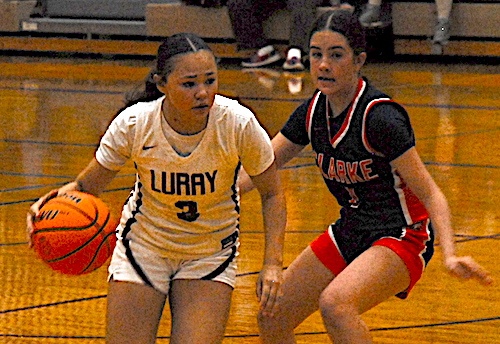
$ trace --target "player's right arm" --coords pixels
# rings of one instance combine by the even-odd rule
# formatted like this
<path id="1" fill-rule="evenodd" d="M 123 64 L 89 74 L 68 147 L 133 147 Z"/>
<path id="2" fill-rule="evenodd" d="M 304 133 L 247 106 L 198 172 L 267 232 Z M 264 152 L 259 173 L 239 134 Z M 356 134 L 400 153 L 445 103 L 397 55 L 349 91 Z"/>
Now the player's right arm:
<path id="1" fill-rule="evenodd" d="M 49 200 L 70 191 L 80 191 L 89 193 L 98 196 L 116 175 L 125 162 L 129 159 L 135 134 L 136 116 L 135 110 L 131 108 L 127 108 L 121 112 L 116 116 L 108 127 L 100 142 L 96 155 L 74 181 L 66 184 L 60 188 L 51 191 L 44 195 L 31 205 L 27 215 L 27 223 L 28 241 L 33 231 L 33 220 L 38 214 L 43 205 Z M 106 167 L 98 161 L 107 162 Z"/>
<path id="2" fill-rule="evenodd" d="M 299 154 L 305 146 L 304 145 L 296 144 L 291 141 L 287 138 L 280 132 L 272 139 L 272 143 L 276 158 L 277 169 L 280 169 L 293 158 Z"/>
<path id="3" fill-rule="evenodd" d="M 107 169 L 97 162 L 97 161 L 94 157 L 87 166 L 78 176 L 75 181 L 66 184 L 60 188 L 52 190 L 40 198 L 34 203 L 31 206 L 27 215 L 27 226 L 28 240 L 31 247 L 31 235 L 33 232 L 33 220 L 38 214 L 40 210 L 47 201 L 53 198 L 63 194 L 69 191 L 80 191 L 90 193 L 96 196 L 98 196 L 112 180 L 116 175 L 118 171 L 115 171 Z"/>
<path id="4" fill-rule="evenodd" d="M 86 192 L 98 196 L 114 178 L 119 170 L 112 170 L 108 169 L 102 166 L 94 157 L 87 166 L 77 177 L 75 183 L 76 190 Z"/>

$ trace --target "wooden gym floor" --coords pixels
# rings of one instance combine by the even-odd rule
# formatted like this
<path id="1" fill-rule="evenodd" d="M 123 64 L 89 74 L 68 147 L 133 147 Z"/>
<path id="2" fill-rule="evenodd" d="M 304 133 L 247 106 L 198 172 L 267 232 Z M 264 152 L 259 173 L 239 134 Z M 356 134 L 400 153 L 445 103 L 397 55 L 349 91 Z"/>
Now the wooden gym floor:
<path id="1" fill-rule="evenodd" d="M 0 58 L 0 277 L 2 293 L 0 297 L 0 343 L 26 344 L 31 343 L 105 343 L 106 268 L 84 276 L 68 277 L 55 273 L 41 263 L 27 246 L 25 231 L 25 214 L 30 204 L 42 194 L 72 179 L 91 158 L 100 137 L 121 103 L 123 93 L 141 83 L 152 62 L 128 59 L 120 61 L 108 59 L 45 58 L 5 56 Z M 500 343 L 500 271 L 498 265 L 500 202 L 500 73 L 497 65 L 429 63 L 373 63 L 366 66 L 364 72 L 374 83 L 407 107 L 415 129 L 418 149 L 429 170 L 448 198 L 454 218 L 457 247 L 460 254 L 470 254 L 491 271 L 496 280 L 495 286 L 484 287 L 472 281 L 460 282 L 446 274 L 442 266 L 439 247 L 424 276 L 407 300 L 391 299 L 364 315 L 377 343 L 486 343 Z M 239 99 L 255 110 L 259 119 L 271 135 L 275 134 L 295 107 L 312 93 L 313 88 L 307 74 L 288 75 L 276 69 L 245 72 L 232 65 L 220 65 L 220 93 Z M 338 215 L 338 207 L 323 184 L 310 153 L 306 151 L 281 171 L 288 203 L 289 219 L 286 237 L 285 266 Z M 259 343 L 255 317 L 257 306 L 254 285 L 260 266 L 263 238 L 258 195 L 254 191 L 242 197 L 241 236 L 242 242 L 238 276 L 231 314 L 224 343 Z M 133 167 L 128 164 L 102 196 L 117 215 L 134 179 Z M 329 342 L 317 312 L 296 329 L 298 343 L 309 344 Z M 158 343 L 168 343 L 170 322 L 167 308 L 159 332 Z M 297 84 L 302 84 L 302 90 L 297 92 Z"/>

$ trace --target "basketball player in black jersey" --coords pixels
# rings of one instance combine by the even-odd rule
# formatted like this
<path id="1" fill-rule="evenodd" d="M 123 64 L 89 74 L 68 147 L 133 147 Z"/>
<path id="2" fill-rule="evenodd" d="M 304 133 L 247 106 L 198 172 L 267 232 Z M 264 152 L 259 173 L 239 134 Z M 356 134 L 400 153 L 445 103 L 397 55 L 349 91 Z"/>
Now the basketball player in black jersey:
<path id="1" fill-rule="evenodd" d="M 310 37 L 311 75 L 317 89 L 312 97 L 297 108 L 285 125 L 272 141 L 279 168 L 295 157 L 306 145 L 311 144 L 320 171 L 329 190 L 341 205 L 340 218 L 332 224 L 300 254 L 285 272 L 279 311 L 271 317 L 261 313 L 258 318 L 263 343 L 295 343 L 293 329 L 319 308 L 328 333 L 335 344 L 372 343 L 370 333 L 360 315 L 394 295 L 404 299 L 420 278 L 433 253 L 434 231 L 439 239 L 445 265 L 451 274 L 465 279 L 474 278 L 487 285 L 493 281 L 488 273 L 470 257 L 456 257 L 448 204 L 443 194 L 426 169 L 415 148 L 415 137 L 406 111 L 388 96 L 375 88 L 364 78 L 360 77 L 360 71 L 366 59 L 364 34 L 357 18 L 347 11 L 337 10 L 322 15 L 313 26 Z M 247 191 L 252 186 L 247 179 L 243 186 Z"/>

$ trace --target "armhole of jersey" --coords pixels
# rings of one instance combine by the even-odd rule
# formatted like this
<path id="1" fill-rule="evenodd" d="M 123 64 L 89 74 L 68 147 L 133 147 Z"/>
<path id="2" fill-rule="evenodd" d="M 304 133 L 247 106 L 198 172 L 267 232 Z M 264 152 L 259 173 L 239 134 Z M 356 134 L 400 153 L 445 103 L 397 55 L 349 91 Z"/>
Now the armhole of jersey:
<path id="1" fill-rule="evenodd" d="M 383 156 L 385 155 L 373 148 L 368 141 L 368 139 L 366 131 L 366 127 L 367 117 L 369 113 L 375 105 L 385 102 L 390 103 L 395 103 L 392 99 L 388 98 L 378 98 L 373 100 L 368 103 L 364 112 L 362 122 L 362 132 L 361 130 L 362 141 L 364 146 L 367 151 L 378 156 L 384 157 Z"/>
<path id="2" fill-rule="evenodd" d="M 310 142 L 311 140 L 311 128 L 313 117 L 314 112 L 320 95 L 321 93 L 319 90 L 316 95 L 313 98 L 309 106 L 307 111 L 305 125 L 306 123 L 306 130 L 308 134 L 309 140 Z"/>
<path id="3" fill-rule="evenodd" d="M 136 113 L 135 116 L 135 125 L 134 136 L 132 144 L 132 148 L 131 153 L 132 151 L 132 156 L 136 156 L 138 155 L 138 151 L 140 148 L 138 147 L 139 139 L 140 126 L 139 125 L 139 118 L 142 116 L 138 116 Z"/>

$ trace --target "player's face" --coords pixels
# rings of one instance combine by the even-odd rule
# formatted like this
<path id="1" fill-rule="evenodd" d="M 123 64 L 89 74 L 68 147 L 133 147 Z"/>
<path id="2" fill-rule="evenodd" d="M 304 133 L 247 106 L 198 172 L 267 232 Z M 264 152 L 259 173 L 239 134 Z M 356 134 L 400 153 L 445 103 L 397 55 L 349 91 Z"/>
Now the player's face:
<path id="1" fill-rule="evenodd" d="M 215 95 L 218 90 L 218 80 L 217 67 L 213 53 L 206 50 L 201 50 L 197 52 L 180 55 L 176 57 L 174 69 L 169 75 L 165 83 L 157 87 L 165 94 L 169 112 L 178 114 L 183 117 L 206 117 L 214 101 Z"/>
<path id="2" fill-rule="evenodd" d="M 331 97 L 340 96 L 351 93 L 352 89 L 356 88 L 360 70 L 364 62 L 366 55 L 363 53 L 355 57 L 352 49 L 349 45 L 347 39 L 342 34 L 328 30 L 313 33 L 310 43 L 310 70 L 313 81 L 321 92 Z"/>

